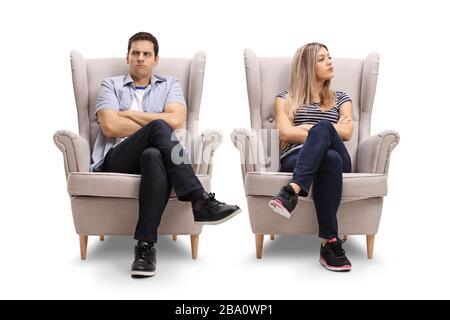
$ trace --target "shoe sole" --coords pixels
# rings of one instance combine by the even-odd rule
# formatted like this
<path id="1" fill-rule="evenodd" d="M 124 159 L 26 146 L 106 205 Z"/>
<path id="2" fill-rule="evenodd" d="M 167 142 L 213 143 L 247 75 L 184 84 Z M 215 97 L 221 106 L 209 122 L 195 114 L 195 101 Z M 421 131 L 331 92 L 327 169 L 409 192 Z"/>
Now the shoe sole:
<path id="1" fill-rule="evenodd" d="M 274 199 L 274 200 L 269 201 L 268 206 L 275 212 L 284 217 L 288 219 L 291 217 L 291 213 L 285 208 L 281 204 L 279 200 Z"/>
<path id="2" fill-rule="evenodd" d="M 131 271 L 131 276 L 134 278 L 140 278 L 151 277 L 155 275 L 156 273 L 156 271 Z"/>
<path id="3" fill-rule="evenodd" d="M 193 221 L 197 224 L 206 225 L 217 225 L 225 222 L 230 219 L 236 215 L 241 212 L 241 209 L 239 209 L 234 212 L 226 217 L 220 220 L 214 221 Z"/>
<path id="4" fill-rule="evenodd" d="M 327 269 L 331 271 L 340 272 L 347 272 L 351 271 L 351 265 L 345 265 L 340 267 L 336 267 L 328 265 L 323 258 L 320 258 L 319 263 Z"/>

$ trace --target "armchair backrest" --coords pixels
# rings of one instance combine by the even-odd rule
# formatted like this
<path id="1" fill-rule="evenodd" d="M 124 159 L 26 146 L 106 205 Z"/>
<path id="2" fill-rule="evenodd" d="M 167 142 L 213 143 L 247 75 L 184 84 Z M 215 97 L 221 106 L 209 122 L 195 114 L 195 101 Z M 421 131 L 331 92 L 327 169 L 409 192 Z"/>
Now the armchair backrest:
<path id="1" fill-rule="evenodd" d="M 352 160 L 352 171 L 355 171 L 357 160 L 357 150 L 359 142 L 370 136 L 370 128 L 371 116 L 377 81 L 379 61 L 378 53 L 372 52 L 364 59 L 334 58 L 333 63 L 336 77 L 332 80 L 332 89 L 343 91 L 349 95 L 352 100 L 354 124 L 353 134 L 350 140 L 345 142 Z M 281 90 L 289 88 L 292 57 L 257 57 L 252 50 L 246 49 L 244 53 L 248 95 L 252 129 L 275 129 L 274 99 Z M 267 151 L 267 142 L 263 141 L 266 155 L 271 153 Z"/>
<path id="2" fill-rule="evenodd" d="M 95 107 L 101 81 L 108 77 L 128 74 L 129 70 L 124 58 L 86 59 L 77 51 L 73 51 L 71 55 L 72 77 L 77 110 L 78 118 L 79 134 L 86 139 L 89 143 L 91 151 L 100 129 L 95 114 Z M 179 81 L 184 94 L 188 109 L 186 128 L 192 137 L 197 136 L 197 122 L 199 117 L 199 113 L 203 84 L 206 57 L 205 53 L 200 51 L 192 59 L 174 58 L 161 58 L 158 64 L 154 69 L 153 73 L 164 75 L 170 75 L 176 77 Z"/>

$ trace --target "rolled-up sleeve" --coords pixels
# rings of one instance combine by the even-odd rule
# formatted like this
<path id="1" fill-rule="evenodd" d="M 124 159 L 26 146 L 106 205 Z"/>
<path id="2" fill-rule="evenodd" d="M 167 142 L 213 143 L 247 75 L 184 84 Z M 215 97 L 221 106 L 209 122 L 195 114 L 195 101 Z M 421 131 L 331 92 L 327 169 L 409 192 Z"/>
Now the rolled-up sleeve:
<path id="1" fill-rule="evenodd" d="M 95 113 L 97 114 L 97 112 L 103 109 L 109 108 L 114 110 L 119 111 L 119 102 L 117 97 L 115 93 L 113 82 L 111 79 L 106 79 L 101 82 L 101 86 L 99 92 L 96 104 L 96 109 Z"/>
<path id="2" fill-rule="evenodd" d="M 165 102 L 165 106 L 166 105 L 170 103 L 178 103 L 183 104 L 185 107 L 186 105 L 185 99 L 179 82 L 177 79 L 174 79 L 170 86 L 167 97 Z"/>

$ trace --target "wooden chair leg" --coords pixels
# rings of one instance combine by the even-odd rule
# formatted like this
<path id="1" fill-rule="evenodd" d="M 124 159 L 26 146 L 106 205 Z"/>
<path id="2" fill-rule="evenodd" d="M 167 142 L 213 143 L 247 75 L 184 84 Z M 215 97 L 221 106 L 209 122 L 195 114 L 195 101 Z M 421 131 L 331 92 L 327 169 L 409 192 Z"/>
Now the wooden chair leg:
<path id="1" fill-rule="evenodd" d="M 273 234 L 270 235 L 270 240 L 275 240 L 275 235 Z"/>
<path id="2" fill-rule="evenodd" d="M 368 259 L 372 259 L 373 257 L 373 253 L 374 245 L 375 235 L 366 235 L 367 249 L 367 255 Z"/>
<path id="3" fill-rule="evenodd" d="M 177 240 L 177 235 L 172 235 L 172 240 L 175 241 Z"/>
<path id="4" fill-rule="evenodd" d="M 104 241 L 104 234 L 100 234 L 100 241 Z"/>
<path id="5" fill-rule="evenodd" d="M 79 235 L 80 247 L 80 255 L 82 260 L 86 260 L 87 251 L 88 237 L 87 235 Z"/>
<path id="6" fill-rule="evenodd" d="M 191 243 L 192 259 L 197 259 L 198 250 L 199 236 L 200 235 L 192 235 L 190 236 L 191 240 Z"/>
<path id="7" fill-rule="evenodd" d="M 261 259 L 262 257 L 263 246 L 264 238 L 264 234 L 255 234 L 256 246 L 256 257 L 257 259 Z"/>

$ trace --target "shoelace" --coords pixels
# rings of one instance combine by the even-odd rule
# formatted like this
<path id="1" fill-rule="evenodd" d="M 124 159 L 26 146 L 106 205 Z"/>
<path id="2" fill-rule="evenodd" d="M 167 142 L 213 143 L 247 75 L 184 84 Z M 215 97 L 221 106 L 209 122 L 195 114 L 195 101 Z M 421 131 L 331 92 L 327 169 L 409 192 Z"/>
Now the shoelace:
<path id="1" fill-rule="evenodd" d="M 205 200 L 212 204 L 219 205 L 221 205 L 226 204 L 215 199 L 215 193 L 210 193 L 208 194 L 208 198 L 209 199 Z"/>
<path id="2" fill-rule="evenodd" d="M 152 247 L 147 245 L 143 246 L 139 248 L 136 248 L 136 253 L 140 259 L 141 259 L 145 260 L 149 255 Z"/>
<path id="3" fill-rule="evenodd" d="M 343 240 L 338 239 L 337 241 L 333 242 L 328 242 L 333 253 L 336 257 L 346 256 L 345 255 L 345 251 L 342 247 L 342 244 L 346 241 L 345 239 Z"/>

